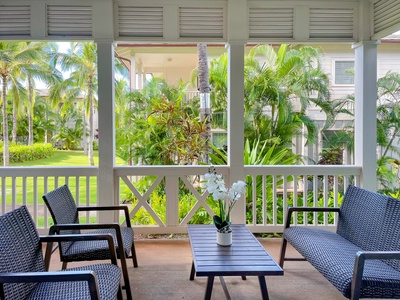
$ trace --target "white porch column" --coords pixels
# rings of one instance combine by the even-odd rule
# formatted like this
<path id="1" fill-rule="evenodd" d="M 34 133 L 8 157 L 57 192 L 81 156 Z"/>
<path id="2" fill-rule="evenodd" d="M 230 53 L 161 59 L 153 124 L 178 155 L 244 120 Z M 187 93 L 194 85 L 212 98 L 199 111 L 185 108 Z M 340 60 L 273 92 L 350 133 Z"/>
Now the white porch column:
<path id="1" fill-rule="evenodd" d="M 227 45 L 228 59 L 228 162 L 230 166 L 230 181 L 229 186 L 234 182 L 238 180 L 244 180 L 244 111 L 244 42 L 231 43 Z M 243 195 L 239 203 L 237 203 L 232 212 L 232 223 L 245 223 L 245 203 Z"/>
<path id="2" fill-rule="evenodd" d="M 130 90 L 133 91 L 137 89 L 136 69 L 136 58 L 134 53 L 132 53 L 130 59 Z"/>
<path id="3" fill-rule="evenodd" d="M 112 42 L 97 42 L 98 58 L 98 106 L 99 126 L 98 130 L 99 136 L 99 163 L 98 186 L 98 205 L 114 205 L 114 182 L 113 169 L 115 165 L 115 142 L 114 87 L 114 48 Z M 100 214 L 100 222 L 114 222 L 114 215 L 109 213 Z"/>
<path id="4" fill-rule="evenodd" d="M 376 151 L 377 147 L 377 130 L 376 113 L 377 91 L 377 41 L 365 41 L 353 46 L 355 50 L 355 142 L 355 165 L 362 166 L 361 181 L 361 186 L 366 189 L 376 191 L 377 187 L 376 167 L 377 157 Z"/>

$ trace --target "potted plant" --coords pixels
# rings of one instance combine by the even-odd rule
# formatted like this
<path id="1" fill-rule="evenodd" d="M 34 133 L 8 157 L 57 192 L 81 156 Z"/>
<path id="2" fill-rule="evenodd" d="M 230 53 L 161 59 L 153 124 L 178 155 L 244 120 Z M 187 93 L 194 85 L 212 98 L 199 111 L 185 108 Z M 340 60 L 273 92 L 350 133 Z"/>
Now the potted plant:
<path id="1" fill-rule="evenodd" d="M 218 214 L 214 215 L 213 218 L 214 223 L 217 229 L 217 244 L 225 246 L 231 245 L 232 241 L 232 232 L 230 218 L 230 212 L 237 201 L 246 190 L 246 184 L 242 181 L 238 181 L 232 184 L 231 188 L 227 189 L 225 186 L 225 182 L 221 174 L 217 174 L 214 167 L 210 167 L 208 172 L 204 176 L 206 189 L 215 201 L 217 201 L 218 210 Z"/>

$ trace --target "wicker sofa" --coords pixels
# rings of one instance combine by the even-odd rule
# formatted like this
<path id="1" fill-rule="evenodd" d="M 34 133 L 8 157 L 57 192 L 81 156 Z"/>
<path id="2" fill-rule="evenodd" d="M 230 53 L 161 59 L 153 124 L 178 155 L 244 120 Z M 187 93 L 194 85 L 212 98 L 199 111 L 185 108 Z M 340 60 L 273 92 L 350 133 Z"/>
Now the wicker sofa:
<path id="1" fill-rule="evenodd" d="M 287 243 L 289 243 L 310 263 L 346 297 L 355 300 L 361 298 L 400 298 L 400 200 L 383 195 L 350 185 L 347 190 L 340 208 L 329 208 L 295 207 L 289 208 L 283 237 L 280 260 L 281 268 L 285 260 L 301 260 L 297 258 L 289 258 L 285 257 Z M 291 226 L 291 219 L 294 212 L 302 211 L 325 211 L 338 213 L 338 220 L 336 232 L 303 226 Z"/>

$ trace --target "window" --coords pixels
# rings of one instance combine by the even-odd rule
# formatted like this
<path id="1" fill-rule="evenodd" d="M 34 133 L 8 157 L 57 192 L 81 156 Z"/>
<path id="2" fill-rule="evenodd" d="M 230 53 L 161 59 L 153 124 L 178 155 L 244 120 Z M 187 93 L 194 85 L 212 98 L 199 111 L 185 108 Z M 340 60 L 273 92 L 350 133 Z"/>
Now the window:
<path id="1" fill-rule="evenodd" d="M 335 84 L 338 85 L 354 85 L 354 75 L 352 71 L 354 68 L 354 61 L 352 60 L 339 60 L 335 61 Z"/>

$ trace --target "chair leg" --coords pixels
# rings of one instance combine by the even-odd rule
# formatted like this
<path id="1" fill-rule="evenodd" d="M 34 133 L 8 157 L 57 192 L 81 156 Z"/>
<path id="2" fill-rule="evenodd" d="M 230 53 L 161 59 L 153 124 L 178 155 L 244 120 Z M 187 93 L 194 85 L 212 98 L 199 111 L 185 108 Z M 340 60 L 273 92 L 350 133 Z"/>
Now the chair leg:
<path id="1" fill-rule="evenodd" d="M 62 265 L 62 270 L 65 270 L 67 267 L 67 262 L 63 262 Z"/>
<path id="2" fill-rule="evenodd" d="M 130 284 L 129 279 L 129 274 L 128 274 L 126 258 L 124 249 L 122 247 L 119 248 L 120 254 L 121 267 L 124 279 L 125 287 L 127 298 L 128 300 L 132 300 L 132 296 Z"/>
<path id="3" fill-rule="evenodd" d="M 284 264 L 285 255 L 287 244 L 287 240 L 284 238 L 282 238 L 282 242 L 280 255 L 280 259 L 279 264 L 282 269 Z"/>
<path id="4" fill-rule="evenodd" d="M 118 291 L 117 298 L 119 300 L 123 300 L 122 289 L 120 284 Z"/>
<path id="5" fill-rule="evenodd" d="M 137 268 L 138 266 L 137 258 L 136 256 L 135 245 L 133 241 L 132 244 L 131 251 L 133 263 L 134 268 Z"/>

